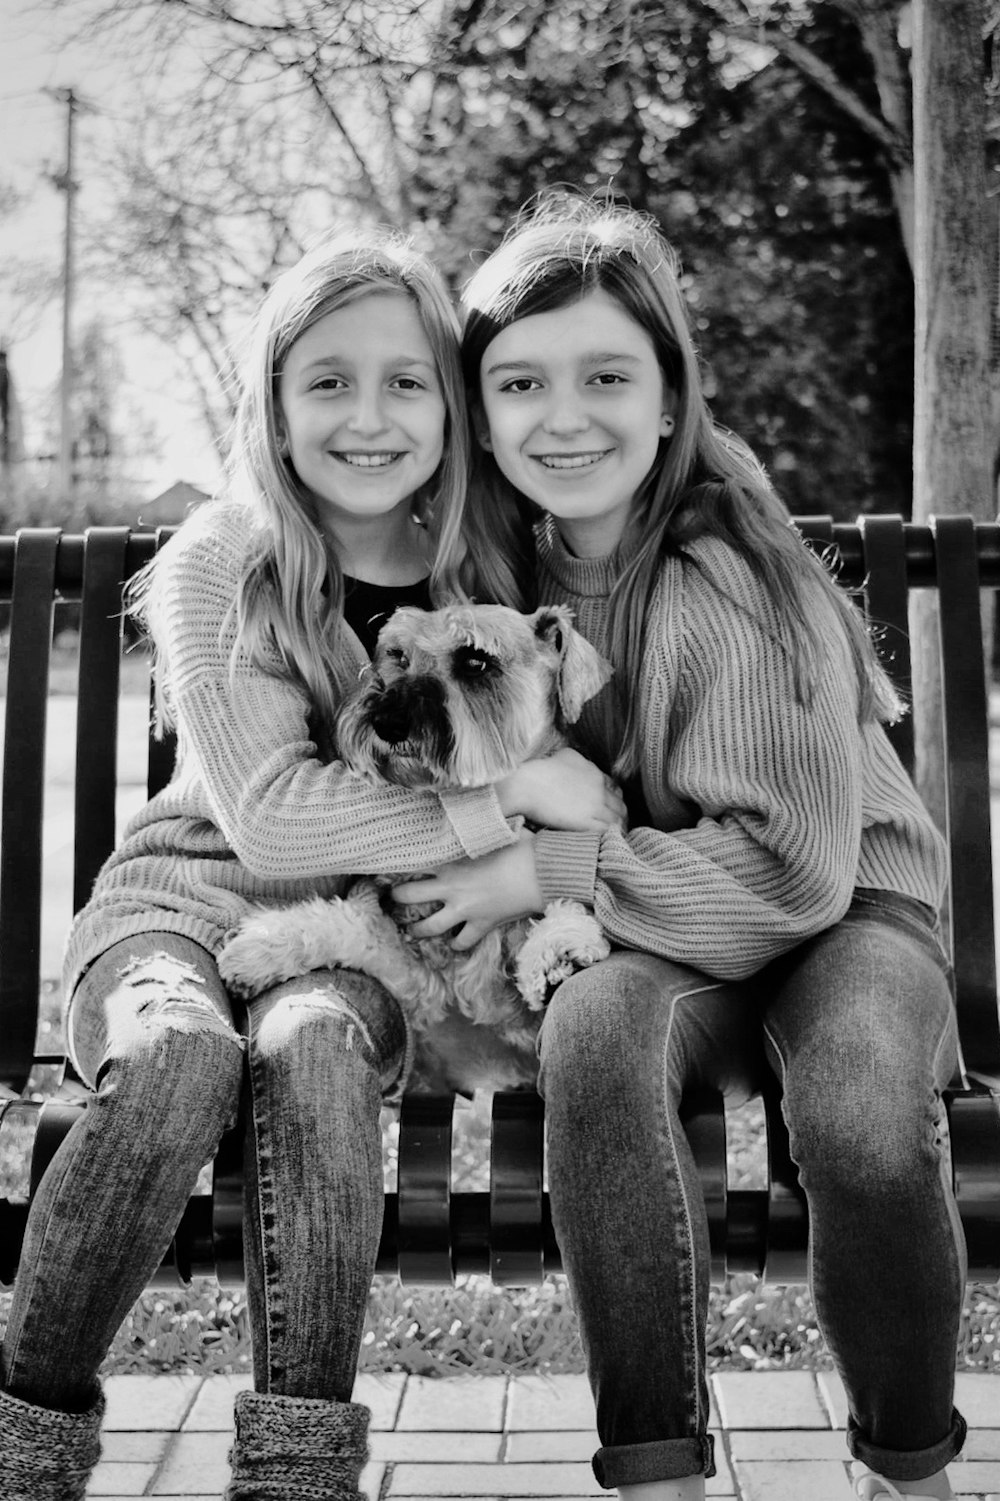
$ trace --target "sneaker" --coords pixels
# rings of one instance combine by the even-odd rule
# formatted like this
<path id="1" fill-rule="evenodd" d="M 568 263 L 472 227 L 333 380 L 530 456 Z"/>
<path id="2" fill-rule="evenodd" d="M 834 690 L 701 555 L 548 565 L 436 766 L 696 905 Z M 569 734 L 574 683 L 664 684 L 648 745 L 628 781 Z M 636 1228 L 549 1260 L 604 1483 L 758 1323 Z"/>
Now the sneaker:
<path id="1" fill-rule="evenodd" d="M 915 1493 L 903 1493 L 889 1480 L 873 1471 L 862 1462 L 856 1461 L 851 1464 L 851 1474 L 854 1490 L 860 1501 L 937 1501 L 937 1498 L 921 1496 Z"/>

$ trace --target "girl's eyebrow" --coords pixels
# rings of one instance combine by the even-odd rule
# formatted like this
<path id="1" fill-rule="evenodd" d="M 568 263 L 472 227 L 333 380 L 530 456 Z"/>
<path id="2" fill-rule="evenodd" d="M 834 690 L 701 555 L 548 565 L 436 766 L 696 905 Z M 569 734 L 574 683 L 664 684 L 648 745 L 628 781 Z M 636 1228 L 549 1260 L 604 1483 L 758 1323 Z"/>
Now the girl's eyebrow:
<path id="1" fill-rule="evenodd" d="M 333 354 L 318 357 L 303 368 L 303 374 L 308 374 L 321 369 L 349 367 L 355 362 L 349 354 Z M 384 363 L 395 368 L 421 368 L 435 370 L 434 363 L 419 356 L 400 355 L 387 357 Z"/>
<path id="2" fill-rule="evenodd" d="M 627 363 L 633 365 L 640 364 L 639 357 L 623 352 L 610 352 L 595 351 L 581 355 L 576 363 L 587 365 L 609 363 Z M 485 375 L 490 376 L 503 372 L 525 371 L 533 369 L 545 361 L 543 356 L 535 360 L 508 361 L 498 362 L 487 368 Z"/>

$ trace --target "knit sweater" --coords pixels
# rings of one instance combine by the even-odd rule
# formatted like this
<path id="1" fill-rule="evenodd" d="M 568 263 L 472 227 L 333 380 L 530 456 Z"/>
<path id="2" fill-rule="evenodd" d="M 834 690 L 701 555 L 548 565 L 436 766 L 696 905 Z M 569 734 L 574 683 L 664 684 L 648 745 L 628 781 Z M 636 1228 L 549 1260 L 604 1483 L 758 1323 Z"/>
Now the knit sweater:
<path id="1" fill-rule="evenodd" d="M 592 906 L 612 942 L 668 957 L 720 978 L 744 979 L 773 958 L 841 919 L 856 887 L 883 888 L 908 895 L 938 909 L 947 876 L 945 847 L 879 723 L 859 723 L 857 679 L 833 604 L 817 586 L 814 611 L 826 652 L 815 693 L 806 705 L 797 700 L 789 653 L 779 644 L 784 628 L 764 587 L 744 559 L 719 539 L 704 537 L 686 548 L 698 566 L 678 556 L 665 561 L 653 595 L 645 651 L 636 678 L 643 749 L 641 783 L 650 824 L 602 835 L 541 831 L 535 835 L 536 867 L 545 898 L 574 897 Z M 569 605 L 579 628 L 602 653 L 607 651 L 610 593 L 619 569 L 619 558 L 577 559 L 567 552 L 550 520 L 539 529 L 539 600 Z M 580 723 L 588 748 L 602 738 L 602 721 L 592 700 Z"/>
<path id="2" fill-rule="evenodd" d="M 161 554 L 156 592 L 157 646 L 179 739 L 173 780 L 130 821 L 119 845 L 100 870 L 90 898 L 71 926 L 64 959 L 64 981 L 70 994 L 84 969 L 109 946 L 139 932 L 162 931 L 186 935 L 216 954 L 230 931 L 254 905 L 282 905 L 307 896 L 340 895 L 350 874 L 429 870 L 460 857 L 478 855 L 512 842 L 517 835 L 503 816 L 493 788 L 439 793 L 378 786 L 347 770 L 341 761 L 322 762 L 308 729 L 310 700 L 275 659 L 272 672 L 245 664 L 229 669 L 235 629 L 229 615 L 254 528 L 247 511 L 233 503 L 213 501 L 186 523 Z M 347 628 L 342 632 L 348 656 L 336 676 L 349 683 L 369 660 L 360 642 Z"/>

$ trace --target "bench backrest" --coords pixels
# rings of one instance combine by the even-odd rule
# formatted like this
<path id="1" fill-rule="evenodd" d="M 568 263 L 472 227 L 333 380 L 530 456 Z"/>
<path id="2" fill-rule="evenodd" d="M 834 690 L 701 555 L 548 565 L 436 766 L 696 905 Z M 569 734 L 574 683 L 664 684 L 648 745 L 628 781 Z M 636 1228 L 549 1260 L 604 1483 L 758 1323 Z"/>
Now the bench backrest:
<path id="1" fill-rule="evenodd" d="M 21 1095 L 39 1064 L 63 1070 L 64 1058 L 37 1045 L 40 979 L 39 968 L 42 901 L 47 874 L 43 864 L 44 757 L 50 652 L 55 605 L 79 606 L 79 694 L 76 741 L 73 907 L 85 902 L 98 867 L 114 845 L 119 677 L 122 648 L 122 587 L 170 533 L 136 533 L 124 528 L 93 528 L 84 537 L 44 528 L 0 538 L 0 607 L 9 605 L 9 643 L 0 854 L 0 1085 L 8 1099 Z M 911 679 L 907 614 L 910 591 L 933 588 L 939 600 L 951 881 L 951 927 L 962 1050 L 973 1089 L 959 1092 L 977 1105 L 966 1160 L 960 1158 L 963 1125 L 952 1115 L 969 1220 L 979 1223 L 972 1264 L 1000 1262 L 999 1156 L 987 1101 L 975 1081 L 1000 1081 L 993 895 L 987 693 L 980 623 L 981 590 L 1000 586 L 1000 525 L 957 517 L 910 525 L 897 517 L 866 517 L 850 525 L 812 516 L 798 523 L 815 547 L 836 547 L 842 582 L 863 591 L 870 617 L 878 624 L 889 668 L 907 693 Z M 456 1270 L 490 1271 L 497 1281 L 529 1282 L 559 1264 L 542 1183 L 542 1111 L 535 1095 L 499 1096 L 494 1101 L 492 1189 L 489 1194 L 454 1195 L 450 1190 L 451 1101 L 415 1098 L 403 1103 L 398 1194 L 387 1197 L 382 1263 L 414 1281 L 444 1281 Z M 767 1267 L 792 1274 L 805 1264 L 804 1211 L 777 1119 L 770 1122 L 772 1187 L 761 1193 L 729 1194 L 725 1180 L 725 1134 L 720 1100 L 692 1100 L 687 1125 L 704 1166 L 717 1270 Z M 238 1159 L 217 1162 L 215 1200 L 193 1201 L 176 1254 L 185 1273 L 240 1266 Z M 147 786 L 153 792 L 169 778 L 173 747 L 150 738 Z M 46 1110 L 48 1137 L 36 1151 L 36 1177 L 68 1124 L 53 1105 Z M 913 765 L 913 722 L 908 716 L 891 733 L 907 768 Z"/>

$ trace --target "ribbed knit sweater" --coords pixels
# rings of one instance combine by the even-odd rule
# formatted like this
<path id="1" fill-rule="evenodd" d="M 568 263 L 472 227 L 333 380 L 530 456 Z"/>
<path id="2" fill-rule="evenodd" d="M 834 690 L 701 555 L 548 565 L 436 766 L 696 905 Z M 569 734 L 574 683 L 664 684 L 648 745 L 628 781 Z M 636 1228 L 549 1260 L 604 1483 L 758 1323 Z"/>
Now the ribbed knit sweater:
<path id="1" fill-rule="evenodd" d="M 636 679 L 644 751 L 640 778 L 651 825 L 602 835 L 539 831 L 535 836 L 536 867 L 545 898 L 574 897 L 592 906 L 612 942 L 672 958 L 719 978 L 744 979 L 776 956 L 841 919 L 856 887 L 889 889 L 939 907 L 946 879 L 945 847 L 880 724 L 858 722 L 856 676 L 834 607 L 816 585 L 815 614 L 827 651 L 814 696 L 805 706 L 796 697 L 789 654 L 780 644 L 783 626 L 766 591 L 742 557 L 718 539 L 702 538 L 686 548 L 699 567 L 679 557 L 665 562 L 654 595 L 645 651 Z M 621 565 L 619 558 L 578 559 L 567 552 L 550 520 L 539 529 L 539 601 L 569 605 L 583 634 L 606 654 L 610 592 Z M 585 708 L 581 726 L 589 747 L 603 736 L 596 700 Z"/>
<path id="2" fill-rule="evenodd" d="M 99 872 L 90 900 L 76 917 L 67 940 L 63 979 L 70 994 L 85 966 L 116 941 L 140 932 L 167 931 L 188 936 L 215 953 L 252 904 L 283 905 L 306 896 L 340 894 L 350 874 L 429 870 L 460 857 L 479 855 L 515 840 L 492 788 L 441 794 L 378 786 L 348 771 L 340 761 L 322 762 L 310 736 L 308 696 L 275 661 L 273 674 L 247 665 L 229 671 L 235 629 L 229 617 L 239 574 L 253 535 L 252 517 L 232 502 L 206 504 L 165 547 L 156 592 L 157 645 L 179 738 L 174 779 L 129 822 L 120 844 Z M 369 660 L 359 640 L 345 628 L 347 660 L 336 675 L 349 684 Z"/>

